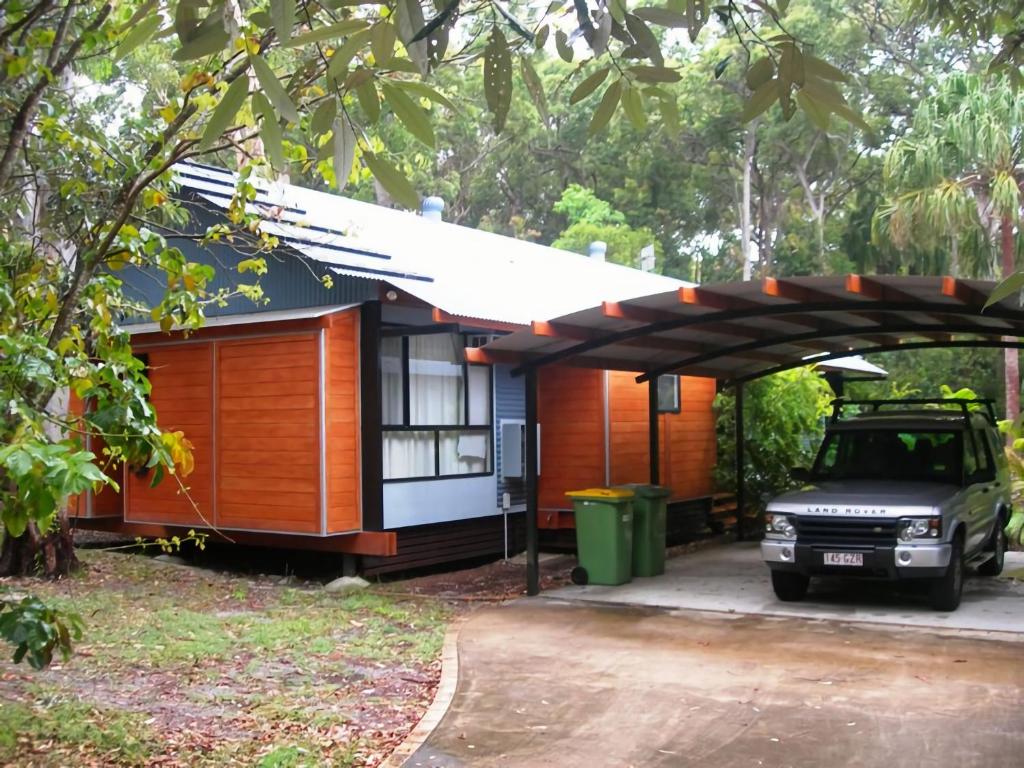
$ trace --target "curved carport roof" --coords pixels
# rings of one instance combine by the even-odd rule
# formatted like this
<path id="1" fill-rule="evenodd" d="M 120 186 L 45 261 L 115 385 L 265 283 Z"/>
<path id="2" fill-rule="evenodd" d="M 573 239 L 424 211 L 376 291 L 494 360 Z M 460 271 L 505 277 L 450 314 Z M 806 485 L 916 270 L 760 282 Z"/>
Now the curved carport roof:
<path id="1" fill-rule="evenodd" d="M 1024 314 L 1015 295 L 984 309 L 995 282 L 944 277 L 847 276 L 775 279 L 687 287 L 626 301 L 609 302 L 551 320 L 533 322 L 530 327 L 466 352 L 470 362 L 511 363 L 526 377 L 526 502 L 527 593 L 539 593 L 539 555 L 537 521 L 538 444 L 537 419 L 537 371 L 544 366 L 562 364 L 638 372 L 638 381 L 649 381 L 649 435 L 650 482 L 658 483 L 660 475 L 656 377 L 671 373 L 713 377 L 725 384 L 738 384 L 785 369 L 854 354 L 948 346 L 1023 347 Z M 737 505 L 744 510 L 742 386 L 736 388 Z"/>
<path id="2" fill-rule="evenodd" d="M 548 321 L 535 321 L 529 329 L 504 336 L 467 353 L 473 361 L 516 364 L 518 372 L 558 364 L 636 371 L 640 382 L 668 373 L 713 377 L 726 384 L 739 383 L 784 369 L 854 354 L 945 346 L 1021 347 L 1018 337 L 1024 335 L 1024 313 L 1014 295 L 982 311 L 995 282 L 941 277 L 848 275 L 828 277 L 808 277 L 714 284 L 683 288 L 623 302 L 609 302 Z"/>

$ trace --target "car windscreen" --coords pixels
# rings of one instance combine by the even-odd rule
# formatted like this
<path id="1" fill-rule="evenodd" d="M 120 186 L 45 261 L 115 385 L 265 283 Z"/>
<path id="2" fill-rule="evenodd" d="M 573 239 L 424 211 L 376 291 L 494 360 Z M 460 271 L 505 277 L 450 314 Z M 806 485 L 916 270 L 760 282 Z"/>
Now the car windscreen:
<path id="1" fill-rule="evenodd" d="M 827 435 L 815 463 L 813 475 L 818 480 L 883 479 L 961 484 L 962 475 L 962 433 L 958 431 L 910 431 L 872 428 L 861 430 L 844 430 L 832 432 Z"/>

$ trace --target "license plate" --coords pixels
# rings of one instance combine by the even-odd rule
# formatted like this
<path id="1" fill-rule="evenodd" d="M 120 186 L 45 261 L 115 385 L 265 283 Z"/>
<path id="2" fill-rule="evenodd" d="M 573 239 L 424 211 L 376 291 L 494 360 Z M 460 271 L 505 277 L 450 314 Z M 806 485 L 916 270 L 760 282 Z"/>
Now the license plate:
<path id="1" fill-rule="evenodd" d="M 863 553 L 832 552 L 826 552 L 824 555 L 824 565 L 847 566 L 863 566 Z"/>

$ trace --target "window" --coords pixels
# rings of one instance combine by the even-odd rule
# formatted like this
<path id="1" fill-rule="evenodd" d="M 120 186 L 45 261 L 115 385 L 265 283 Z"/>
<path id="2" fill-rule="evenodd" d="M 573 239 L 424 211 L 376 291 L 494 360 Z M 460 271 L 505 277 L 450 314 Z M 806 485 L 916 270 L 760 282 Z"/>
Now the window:
<path id="1" fill-rule="evenodd" d="M 680 384 L 680 377 L 677 375 L 661 375 L 658 380 L 658 413 L 680 413 L 681 409 Z"/>
<path id="2" fill-rule="evenodd" d="M 469 365 L 464 362 L 465 339 L 461 334 L 433 333 L 429 334 L 384 337 L 381 344 L 381 362 L 383 453 L 383 476 L 385 480 L 404 480 L 491 474 L 492 470 L 491 369 L 487 366 Z"/>
<path id="3" fill-rule="evenodd" d="M 978 430 L 974 430 L 974 442 L 977 452 L 976 472 L 966 472 L 967 477 L 976 482 L 988 482 L 995 479 L 994 467 L 986 435 L 984 431 Z"/>
<path id="4" fill-rule="evenodd" d="M 960 484 L 962 460 L 974 457 L 968 441 L 961 441 L 961 432 L 945 431 L 901 431 L 892 429 L 858 430 L 847 429 L 828 434 L 819 453 L 813 476 L 819 480 L 875 479 L 910 480 Z M 968 449 L 966 454 L 961 446 L 966 444 Z"/>

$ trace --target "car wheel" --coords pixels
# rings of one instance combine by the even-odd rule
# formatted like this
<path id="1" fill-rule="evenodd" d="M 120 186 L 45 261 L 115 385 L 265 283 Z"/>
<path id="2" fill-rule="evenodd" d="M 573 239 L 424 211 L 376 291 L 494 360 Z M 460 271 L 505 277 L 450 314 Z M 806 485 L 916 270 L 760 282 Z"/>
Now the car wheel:
<path id="1" fill-rule="evenodd" d="M 802 574 L 790 572 L 772 570 L 771 575 L 773 589 L 778 599 L 785 602 L 797 602 L 803 600 L 808 590 L 809 582 L 809 577 Z"/>
<path id="2" fill-rule="evenodd" d="M 1006 546 L 1005 524 L 1001 517 L 997 521 L 995 530 L 993 532 L 991 545 L 988 549 L 992 554 L 991 558 L 987 560 L 978 567 L 979 574 L 991 577 L 998 576 L 1003 570 Z"/>
<path id="3" fill-rule="evenodd" d="M 589 575 L 585 568 L 581 566 L 577 566 L 572 569 L 570 576 L 571 582 L 577 585 L 584 586 L 588 584 L 589 580 Z"/>
<path id="4" fill-rule="evenodd" d="M 963 544 L 957 539 L 953 545 L 949 564 L 944 575 L 936 579 L 931 586 L 930 597 L 930 604 L 933 609 L 946 612 L 955 611 L 961 602 L 964 575 L 963 552 Z"/>

